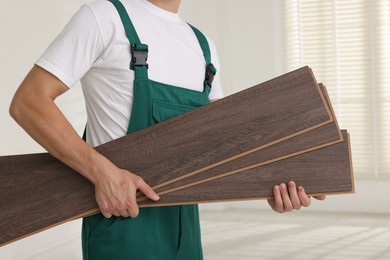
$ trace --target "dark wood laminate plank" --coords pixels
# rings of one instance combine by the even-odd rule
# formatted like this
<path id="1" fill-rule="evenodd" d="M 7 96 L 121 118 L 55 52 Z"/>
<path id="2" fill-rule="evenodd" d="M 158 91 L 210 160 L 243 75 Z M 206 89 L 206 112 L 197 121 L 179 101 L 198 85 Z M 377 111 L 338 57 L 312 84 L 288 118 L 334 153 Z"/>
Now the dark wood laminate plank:
<path id="1" fill-rule="evenodd" d="M 8 156 L 0 156 L 0 246 L 4 245 L 35 233 L 74 219 L 81 213 L 98 208 L 94 198 L 94 189 L 92 184 L 86 179 L 59 161 L 48 153 L 37 154 Z"/>
<path id="2" fill-rule="evenodd" d="M 166 194 L 170 192 L 185 188 L 207 181 L 211 178 L 215 178 L 229 174 L 256 167 L 294 156 L 303 153 L 337 143 L 342 141 L 343 139 L 336 119 L 334 121 L 327 124 L 291 138 L 273 145 L 220 165 L 168 184 L 154 190 L 160 195 Z M 326 103 L 331 111 L 333 118 L 336 118 L 327 92 L 323 84 L 319 84 L 321 90 L 325 98 Z M 146 197 L 142 195 L 136 200 L 141 201 L 146 199 Z"/>
<path id="3" fill-rule="evenodd" d="M 114 141 L 104 145 L 98 149 L 117 165 L 143 177 L 146 182 L 154 188 L 176 180 L 204 170 L 208 167 L 234 159 L 254 150 L 258 150 L 333 121 L 330 111 L 326 105 L 324 98 L 309 68 L 305 67 L 276 78 L 185 114 L 157 124 L 128 136 Z"/>
<path id="4" fill-rule="evenodd" d="M 181 115 L 95 148 L 118 166 L 141 176 L 152 186 L 166 182 L 192 172 L 201 171 L 210 166 L 237 158 L 252 149 L 261 149 L 270 144 L 279 142 L 328 123 L 333 120 L 309 68 L 305 67 L 266 82 L 185 114 Z M 8 243 L 37 232 L 73 219 L 91 214 L 98 211 L 94 196 L 93 186 L 84 178 L 48 154 L 7 156 L 0 157 L 0 245 Z"/>
<path id="5" fill-rule="evenodd" d="M 271 198 L 274 185 L 288 182 L 293 179 L 297 185 L 302 185 L 307 193 L 312 195 L 346 194 L 354 192 L 354 183 L 350 150 L 349 137 L 344 129 L 343 131 L 344 141 L 340 143 L 329 146 L 283 160 L 268 164 L 263 166 L 240 172 L 235 174 L 169 193 L 161 196 L 160 201 L 154 202 L 146 200 L 139 203 L 140 207 L 201 203 L 223 201 L 227 201 Z"/>

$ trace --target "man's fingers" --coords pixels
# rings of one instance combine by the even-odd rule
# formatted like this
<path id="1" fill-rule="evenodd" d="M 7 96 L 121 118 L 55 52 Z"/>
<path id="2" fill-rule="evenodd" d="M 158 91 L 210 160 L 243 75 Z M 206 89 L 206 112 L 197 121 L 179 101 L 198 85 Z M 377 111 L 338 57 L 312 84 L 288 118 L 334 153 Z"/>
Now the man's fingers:
<path id="1" fill-rule="evenodd" d="M 135 218 L 138 216 L 139 212 L 139 208 L 136 199 L 136 192 L 138 189 L 148 197 L 151 199 L 155 200 L 159 199 L 157 195 L 150 186 L 146 184 L 142 178 L 138 176 L 137 175 L 134 181 L 135 187 L 134 195 L 133 193 L 128 199 L 128 202 L 126 206 L 127 210 L 127 214 L 128 213 L 130 217 Z"/>
<path id="2" fill-rule="evenodd" d="M 326 196 L 325 195 L 322 195 L 318 196 L 314 196 L 312 197 L 318 200 L 325 200 L 326 198 Z"/>
<path id="3" fill-rule="evenodd" d="M 130 198 L 130 202 L 127 205 L 127 211 L 130 217 L 132 218 L 136 218 L 138 216 L 139 212 L 139 210 L 138 205 L 137 205 L 135 196 L 133 196 Z"/>
<path id="4" fill-rule="evenodd" d="M 121 217 L 129 217 L 136 218 L 139 213 L 139 209 L 136 200 L 136 192 L 138 189 L 149 198 L 153 200 L 158 200 L 159 196 L 155 193 L 151 187 L 144 182 L 142 178 L 133 174 L 128 175 L 128 172 L 122 171 L 123 175 L 118 177 L 124 177 L 119 179 L 119 181 L 115 181 L 112 185 L 107 188 L 106 186 L 98 186 L 96 189 L 96 199 L 102 213 L 104 217 L 109 218 L 113 216 Z"/>
<path id="5" fill-rule="evenodd" d="M 297 190 L 295 182 L 291 181 L 288 184 L 288 190 L 290 197 L 291 202 L 294 209 L 298 210 L 300 209 L 302 205 L 297 193 Z"/>
<path id="6" fill-rule="evenodd" d="M 98 203 L 100 210 L 102 214 L 105 218 L 110 218 L 112 217 L 112 213 L 111 213 L 107 204 L 103 202 L 99 202 L 101 203 Z M 98 201 L 100 201 L 99 199 Z"/>
<path id="7" fill-rule="evenodd" d="M 150 199 L 155 201 L 159 200 L 159 197 L 149 185 L 141 178 L 139 178 L 136 183 L 137 187 L 143 194 Z"/>
<path id="8" fill-rule="evenodd" d="M 298 189 L 298 196 L 301 202 L 302 206 L 306 207 L 310 206 L 311 202 L 311 198 L 307 195 L 303 187 L 301 186 L 299 186 Z"/>
<path id="9" fill-rule="evenodd" d="M 293 210 L 293 206 L 291 201 L 290 196 L 288 192 L 286 184 L 282 183 L 283 184 L 280 184 L 281 195 L 282 197 L 284 208 L 284 210 L 288 212 Z"/>
<path id="10" fill-rule="evenodd" d="M 127 209 L 128 214 L 131 218 L 135 218 L 137 217 L 139 213 L 139 209 L 138 206 L 132 206 L 131 208 Z"/>
<path id="11" fill-rule="evenodd" d="M 125 207 L 121 207 L 118 212 L 120 216 L 125 217 L 129 217 L 130 215 L 128 212 L 127 208 Z"/>
<path id="12" fill-rule="evenodd" d="M 112 214 L 110 212 L 106 211 L 102 211 L 102 215 L 106 218 L 111 218 L 112 216 Z"/>
<path id="13" fill-rule="evenodd" d="M 283 213 L 284 211 L 284 207 L 281 192 L 280 186 L 276 185 L 275 185 L 273 189 L 274 198 L 268 201 L 270 205 L 273 209 L 274 210 L 279 213 Z"/>
<path id="14" fill-rule="evenodd" d="M 288 212 L 294 210 L 299 210 L 302 206 L 307 207 L 311 205 L 311 196 L 308 196 L 302 186 L 297 187 L 294 181 L 290 181 L 287 185 L 283 183 L 279 185 L 275 185 L 273 189 L 273 193 L 274 197 L 272 199 L 268 199 L 268 202 L 272 209 L 277 212 L 280 213 Z M 315 198 L 319 200 L 323 200 L 327 197 L 323 196 L 315 196 Z"/>

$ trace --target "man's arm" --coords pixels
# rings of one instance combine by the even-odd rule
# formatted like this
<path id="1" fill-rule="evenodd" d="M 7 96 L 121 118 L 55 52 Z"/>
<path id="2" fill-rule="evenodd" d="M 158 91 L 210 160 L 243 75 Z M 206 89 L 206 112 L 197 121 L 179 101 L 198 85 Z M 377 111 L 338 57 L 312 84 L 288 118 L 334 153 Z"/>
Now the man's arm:
<path id="1" fill-rule="evenodd" d="M 10 108 L 10 114 L 25 131 L 51 154 L 81 174 L 89 180 L 95 185 L 95 194 L 97 202 L 104 216 L 108 218 L 112 216 L 136 217 L 138 214 L 138 208 L 135 194 L 138 189 L 151 199 L 158 200 L 158 197 L 149 185 L 144 182 L 141 177 L 135 175 L 125 170 L 120 169 L 103 156 L 97 152 L 82 140 L 54 102 L 57 97 L 67 91 L 68 87 L 55 76 L 38 66 L 34 66 L 19 87 L 12 101 Z"/>

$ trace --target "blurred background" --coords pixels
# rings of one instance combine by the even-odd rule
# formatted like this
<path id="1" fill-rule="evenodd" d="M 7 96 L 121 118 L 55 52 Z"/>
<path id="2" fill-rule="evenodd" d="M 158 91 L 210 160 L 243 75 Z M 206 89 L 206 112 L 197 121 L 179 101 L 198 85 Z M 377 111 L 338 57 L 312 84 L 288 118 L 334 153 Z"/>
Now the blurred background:
<path id="1" fill-rule="evenodd" d="M 350 131 L 356 191 L 353 195 L 330 196 L 323 202 L 313 201 L 312 207 L 281 215 L 273 212 L 265 201 L 223 203 L 202 205 L 202 228 L 205 259 L 278 259 L 283 256 L 293 259 L 390 259 L 390 134 L 390 0 L 236 0 L 183 0 L 180 12 L 182 18 L 200 29 L 215 41 L 219 54 L 223 89 L 226 96 L 306 65 L 311 67 L 318 82 L 322 82 L 327 88 L 341 128 Z M 0 155 L 34 153 L 44 151 L 9 117 L 8 108 L 14 92 L 35 61 L 74 14 L 86 0 L 41 0 L 20 2 L 0 0 Z M 76 220 L 0 248 L 0 259 L 81 259 L 80 222 Z M 81 88 L 76 86 L 59 98 L 57 103 L 80 134 L 86 121 L 86 117 Z"/>

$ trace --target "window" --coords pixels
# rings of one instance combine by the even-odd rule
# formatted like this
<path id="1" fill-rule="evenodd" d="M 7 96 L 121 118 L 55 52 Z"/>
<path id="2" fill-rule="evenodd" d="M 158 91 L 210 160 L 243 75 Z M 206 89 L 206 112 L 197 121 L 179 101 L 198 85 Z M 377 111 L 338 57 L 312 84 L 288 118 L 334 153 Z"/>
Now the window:
<path id="1" fill-rule="evenodd" d="M 331 1 L 317 0 L 290 0 L 284 2 L 285 20 L 286 70 L 291 70 L 306 65 L 310 66 L 313 70 L 317 80 L 326 85 L 341 128 L 348 129 L 351 135 L 352 152 L 355 176 L 360 179 L 390 179 L 390 12 L 390 0 L 335 0 Z"/>

